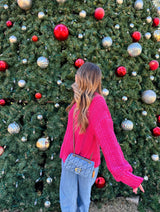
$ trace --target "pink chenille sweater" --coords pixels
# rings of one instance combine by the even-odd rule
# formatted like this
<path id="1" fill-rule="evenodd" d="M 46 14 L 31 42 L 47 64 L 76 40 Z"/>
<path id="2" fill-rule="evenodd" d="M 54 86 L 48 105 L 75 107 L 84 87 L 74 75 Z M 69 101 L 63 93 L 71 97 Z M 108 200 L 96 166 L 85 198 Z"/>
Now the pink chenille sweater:
<path id="1" fill-rule="evenodd" d="M 106 163 L 108 169 L 111 173 L 116 181 L 118 182 L 120 181 L 133 188 L 138 188 L 141 183 L 143 182 L 143 178 L 132 174 L 133 169 L 126 159 L 124 157 L 123 153 L 115 135 L 111 115 L 105 100 L 103 96 L 96 92 L 94 98 L 93 98 L 88 110 L 88 116 L 89 124 L 87 128 L 85 133 L 79 134 L 80 127 L 75 132 L 75 153 L 89 159 L 92 156 L 91 160 L 95 162 L 95 167 L 97 167 L 101 164 L 100 157 L 100 147 L 101 147 Z M 76 102 L 72 107 L 68 114 L 68 122 L 67 127 L 62 144 L 60 153 L 60 157 L 64 163 L 69 153 L 74 153 L 73 148 L 73 111 L 76 106 Z M 75 125 L 77 120 L 78 112 L 75 120 Z"/>

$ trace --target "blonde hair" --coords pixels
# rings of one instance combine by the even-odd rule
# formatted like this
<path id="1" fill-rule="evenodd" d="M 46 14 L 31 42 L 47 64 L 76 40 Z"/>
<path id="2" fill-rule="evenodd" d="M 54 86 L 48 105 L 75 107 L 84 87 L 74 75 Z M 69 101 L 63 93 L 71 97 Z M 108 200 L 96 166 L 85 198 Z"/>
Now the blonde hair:
<path id="1" fill-rule="evenodd" d="M 88 126 L 89 122 L 87 117 L 88 109 L 92 100 L 94 96 L 94 93 L 97 92 L 101 95 L 102 95 L 101 84 L 101 80 L 102 74 L 100 68 L 96 65 L 92 63 L 88 62 L 86 62 L 78 69 L 76 74 L 77 78 L 77 82 L 73 83 L 71 86 L 73 89 L 74 93 L 74 97 L 71 103 L 66 109 L 67 113 L 71 109 L 75 102 L 77 103 L 77 106 L 74 111 L 74 118 L 76 113 L 79 110 L 78 120 L 77 121 L 78 124 L 77 129 L 80 125 L 80 134 L 85 132 L 85 131 Z"/>

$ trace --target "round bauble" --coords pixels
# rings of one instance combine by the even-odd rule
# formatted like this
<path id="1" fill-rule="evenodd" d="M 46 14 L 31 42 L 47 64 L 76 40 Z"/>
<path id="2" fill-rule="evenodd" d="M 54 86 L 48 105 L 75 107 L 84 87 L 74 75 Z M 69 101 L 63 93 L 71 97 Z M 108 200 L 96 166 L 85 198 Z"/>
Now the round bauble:
<path id="1" fill-rule="evenodd" d="M 136 0 L 135 5 L 134 3 L 134 8 L 138 10 L 143 9 L 143 1 L 141 0 Z"/>
<path id="2" fill-rule="evenodd" d="M 41 19 L 43 19 L 45 15 L 44 12 L 39 12 L 38 14 L 38 18 Z"/>
<path id="3" fill-rule="evenodd" d="M 134 26 L 133 22 L 132 24 L 131 22 L 130 27 L 133 28 Z"/>
<path id="4" fill-rule="evenodd" d="M 82 39 L 83 38 L 83 34 L 79 33 L 81 34 L 78 34 L 78 38 Z"/>
<path id="5" fill-rule="evenodd" d="M 137 76 L 137 72 L 135 71 L 133 71 L 132 74 L 132 76 Z"/>
<path id="6" fill-rule="evenodd" d="M 34 35 L 33 37 L 32 35 L 32 40 L 33 42 L 37 42 L 38 40 L 38 36 Z"/>
<path id="7" fill-rule="evenodd" d="M 150 61 L 149 66 L 151 71 L 152 70 L 156 70 L 159 66 L 159 62 L 155 60 L 151 60 L 153 61 Z"/>
<path id="8" fill-rule="evenodd" d="M 133 122 L 129 120 L 126 120 L 121 123 L 121 128 L 122 126 L 123 130 L 127 131 L 131 131 L 133 128 Z"/>
<path id="9" fill-rule="evenodd" d="M 140 44 L 136 42 L 137 43 L 133 43 L 129 45 L 127 50 L 130 56 L 135 57 L 140 55 L 142 51 L 142 48 Z"/>
<path id="10" fill-rule="evenodd" d="M 37 144 L 36 142 L 36 147 L 40 150 L 44 151 L 48 149 L 50 145 L 48 138 L 49 137 L 45 138 L 42 138 L 38 139 Z"/>
<path id="11" fill-rule="evenodd" d="M 79 58 L 79 59 L 76 60 L 74 64 L 75 64 L 75 67 L 79 68 L 80 67 L 85 63 L 84 60 Z"/>
<path id="12" fill-rule="evenodd" d="M 159 43 L 160 39 L 160 30 L 156 30 L 156 32 L 155 30 L 153 35 L 157 42 L 158 41 Z"/>
<path id="13" fill-rule="evenodd" d="M 151 104 L 155 102 L 156 100 L 156 93 L 152 90 L 147 90 L 143 92 L 142 95 L 142 101 L 147 104 Z"/>
<path id="14" fill-rule="evenodd" d="M 109 94 L 109 90 L 105 88 L 102 90 L 102 94 L 105 96 L 108 96 Z"/>
<path id="15" fill-rule="evenodd" d="M 158 26 L 160 22 L 159 17 L 158 19 L 157 17 L 153 19 L 153 26 Z"/>
<path id="16" fill-rule="evenodd" d="M 158 15 L 160 16 L 160 7 L 158 7 L 157 10 Z"/>
<path id="17" fill-rule="evenodd" d="M 8 65 L 7 62 L 6 62 L 2 60 L 0 60 L 0 71 L 6 71 L 4 70 L 8 69 Z"/>
<path id="18" fill-rule="evenodd" d="M 0 99 L 0 105 L 3 106 L 4 106 L 6 102 L 5 101 L 4 99 Z"/>
<path id="19" fill-rule="evenodd" d="M 17 2 L 20 8 L 24 10 L 29 10 L 32 6 L 32 0 L 17 0 Z"/>
<path id="20" fill-rule="evenodd" d="M 10 44 L 11 43 L 17 43 L 17 37 L 13 35 L 9 37 Z"/>
<path id="21" fill-rule="evenodd" d="M 23 64 L 27 64 L 28 60 L 27 62 L 27 59 L 23 59 L 22 62 Z"/>
<path id="22" fill-rule="evenodd" d="M 128 97 L 124 96 L 122 98 L 123 101 L 127 101 L 128 99 Z"/>
<path id="23" fill-rule="evenodd" d="M 27 140 L 27 139 L 24 135 L 21 139 L 22 142 L 26 142 Z"/>
<path id="24" fill-rule="evenodd" d="M 154 79 L 154 76 L 151 75 L 150 78 L 153 82 Z"/>
<path id="25" fill-rule="evenodd" d="M 27 27 L 23 25 L 21 28 L 23 32 L 24 31 L 28 28 Z"/>
<path id="26" fill-rule="evenodd" d="M 117 68 L 116 71 L 116 75 L 120 77 L 121 77 L 125 76 L 127 72 L 126 73 L 126 68 L 123 66 L 121 66 Z"/>
<path id="27" fill-rule="evenodd" d="M 157 59 L 159 59 L 159 54 L 156 54 L 155 57 Z"/>
<path id="28" fill-rule="evenodd" d="M 0 156 L 4 153 L 4 149 L 1 145 L 0 148 Z"/>
<path id="29" fill-rule="evenodd" d="M 26 81 L 24 80 L 19 80 L 18 82 L 18 86 L 22 88 L 25 87 L 26 83 Z"/>
<path id="30" fill-rule="evenodd" d="M 122 4 L 123 2 L 123 0 L 117 0 L 115 1 L 119 4 Z"/>
<path id="31" fill-rule="evenodd" d="M 151 34 L 152 33 L 149 32 L 145 33 L 145 37 L 146 39 L 150 39 L 151 38 Z"/>
<path id="32" fill-rule="evenodd" d="M 147 116 L 147 111 L 142 111 L 142 115 L 145 116 Z"/>
<path id="33" fill-rule="evenodd" d="M 146 19 L 147 23 L 151 23 L 152 21 L 152 19 L 149 15 Z"/>
<path id="34" fill-rule="evenodd" d="M 104 178 L 102 177 L 97 177 L 95 183 L 96 187 L 99 188 L 104 188 L 106 182 Z"/>
<path id="35" fill-rule="evenodd" d="M 3 5 L 4 9 L 8 9 L 8 5 L 6 4 Z"/>
<path id="36" fill-rule="evenodd" d="M 45 201 L 44 206 L 47 208 L 49 208 L 51 204 L 51 202 L 49 201 Z"/>
<path id="37" fill-rule="evenodd" d="M 57 40 L 62 41 L 66 40 L 67 39 L 69 35 L 69 31 L 67 27 L 68 26 L 66 26 L 63 24 L 59 24 L 55 26 L 54 31 L 54 35 Z"/>
<path id="38" fill-rule="evenodd" d="M 141 38 L 141 33 L 138 31 L 136 31 L 132 33 L 132 37 L 134 42 L 136 42 L 140 40 Z"/>
<path id="39" fill-rule="evenodd" d="M 59 3 L 63 3 L 67 0 L 55 0 Z"/>
<path id="40" fill-rule="evenodd" d="M 41 99 L 42 98 L 42 94 L 40 93 L 36 93 L 35 96 L 36 99 Z"/>
<path id="41" fill-rule="evenodd" d="M 48 67 L 49 63 L 48 59 L 45 57 L 42 56 L 37 59 L 37 64 L 40 68 L 44 69 Z"/>
<path id="42" fill-rule="evenodd" d="M 105 47 L 106 48 L 111 46 L 112 44 L 112 38 L 110 37 L 105 37 L 102 39 L 102 43 L 103 47 Z"/>
<path id="43" fill-rule="evenodd" d="M 59 106 L 59 103 L 56 103 L 55 106 L 57 108 L 59 108 L 60 104 Z"/>
<path id="44" fill-rule="evenodd" d="M 61 85 L 62 83 L 61 79 L 60 81 L 59 79 L 57 82 L 58 85 Z"/>
<path id="45" fill-rule="evenodd" d="M 46 181 L 49 185 L 50 184 L 52 183 L 52 178 L 50 177 L 48 177 Z"/>
<path id="46" fill-rule="evenodd" d="M 8 27 L 12 27 L 13 25 L 12 21 L 8 20 L 6 23 L 7 28 Z"/>
<path id="47" fill-rule="evenodd" d="M 119 23 L 118 25 L 117 23 L 115 26 L 115 29 L 119 29 L 120 27 Z"/>
<path id="48" fill-rule="evenodd" d="M 43 118 L 43 116 L 41 115 L 37 115 L 37 119 L 39 120 L 42 120 Z"/>
<path id="49" fill-rule="evenodd" d="M 159 156 L 157 154 L 153 154 L 151 157 L 153 161 L 159 161 Z"/>
<path id="50" fill-rule="evenodd" d="M 86 16 L 86 12 L 87 11 L 83 10 L 79 12 L 79 16 L 83 18 L 87 17 Z"/>
<path id="51" fill-rule="evenodd" d="M 96 9 L 94 13 L 94 17 L 98 20 L 104 19 L 103 18 L 105 14 L 105 12 L 103 8 L 100 7 Z"/>
<path id="52" fill-rule="evenodd" d="M 153 135 L 156 136 L 160 136 L 160 127 L 155 127 L 153 130 Z"/>
<path id="53" fill-rule="evenodd" d="M 10 124 L 9 124 L 8 128 L 8 132 L 11 134 L 15 134 L 19 133 L 20 129 L 19 125 L 15 122 L 14 122 Z"/>

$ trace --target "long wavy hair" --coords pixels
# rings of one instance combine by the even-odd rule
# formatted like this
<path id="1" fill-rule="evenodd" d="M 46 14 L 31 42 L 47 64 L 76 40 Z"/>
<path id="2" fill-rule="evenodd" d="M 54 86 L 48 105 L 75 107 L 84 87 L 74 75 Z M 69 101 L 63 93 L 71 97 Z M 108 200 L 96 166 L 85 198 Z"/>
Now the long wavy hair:
<path id="1" fill-rule="evenodd" d="M 95 92 L 97 92 L 101 95 L 102 95 L 101 82 L 102 73 L 100 68 L 96 65 L 95 64 L 90 62 L 86 62 L 78 69 L 76 74 L 77 80 L 70 86 L 72 87 L 74 92 L 74 96 L 71 103 L 66 109 L 66 110 L 68 113 L 74 104 L 75 103 L 77 103 L 77 106 L 74 111 L 74 118 L 76 113 L 79 109 L 79 113 L 77 121 L 77 129 L 80 125 L 80 130 L 79 134 L 81 134 L 85 132 L 87 127 L 89 123 L 87 115 L 88 115 L 88 109 L 92 100 L 94 96 Z"/>

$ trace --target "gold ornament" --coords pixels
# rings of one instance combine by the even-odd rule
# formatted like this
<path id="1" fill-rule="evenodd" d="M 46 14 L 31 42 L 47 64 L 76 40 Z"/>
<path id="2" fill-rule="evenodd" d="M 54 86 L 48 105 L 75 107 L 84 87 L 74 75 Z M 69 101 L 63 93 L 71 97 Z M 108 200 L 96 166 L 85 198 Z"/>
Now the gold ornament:
<path id="1" fill-rule="evenodd" d="M 40 150 L 44 151 L 48 149 L 50 145 L 48 138 L 49 137 L 45 138 L 42 138 L 38 139 L 37 144 L 36 142 L 36 147 Z"/>
<path id="2" fill-rule="evenodd" d="M 29 10 L 31 8 L 32 4 L 32 0 L 17 0 L 17 2 L 20 8 L 24 10 Z"/>
<path id="3" fill-rule="evenodd" d="M 158 30 L 154 31 L 154 35 L 153 33 L 154 38 L 158 41 L 160 41 L 160 30 Z"/>

